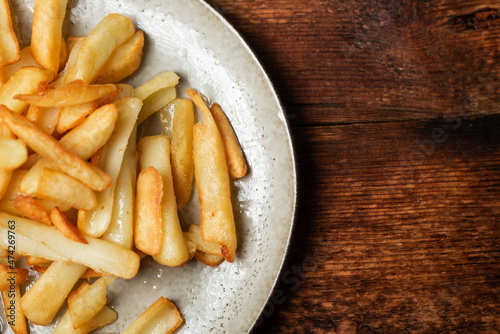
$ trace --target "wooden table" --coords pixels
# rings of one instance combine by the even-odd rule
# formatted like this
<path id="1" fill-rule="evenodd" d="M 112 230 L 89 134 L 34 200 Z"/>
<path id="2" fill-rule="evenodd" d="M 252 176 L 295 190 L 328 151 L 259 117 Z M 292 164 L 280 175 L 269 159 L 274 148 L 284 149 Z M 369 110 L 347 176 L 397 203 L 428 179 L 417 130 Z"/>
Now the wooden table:
<path id="1" fill-rule="evenodd" d="M 274 294 L 253 333 L 500 333 L 500 246 L 499 242 L 500 194 L 500 2 L 491 0 L 359 1 L 241 0 L 209 0 L 246 39 L 269 73 L 285 106 L 295 143 L 300 178 L 298 215 L 290 252 Z"/>

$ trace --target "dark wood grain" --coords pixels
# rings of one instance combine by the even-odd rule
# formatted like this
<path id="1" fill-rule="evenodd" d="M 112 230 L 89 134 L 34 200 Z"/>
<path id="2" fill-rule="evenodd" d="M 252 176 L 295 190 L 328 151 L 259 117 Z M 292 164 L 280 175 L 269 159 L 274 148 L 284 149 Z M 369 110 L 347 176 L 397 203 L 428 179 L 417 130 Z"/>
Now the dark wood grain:
<path id="1" fill-rule="evenodd" d="M 285 106 L 297 150 L 300 184 L 298 215 L 290 252 L 277 286 L 253 333 L 500 333 L 500 96 L 500 5 L 497 1 L 405 0 L 362 1 L 234 0 L 210 0 L 211 4 L 243 35 L 267 69 Z"/>

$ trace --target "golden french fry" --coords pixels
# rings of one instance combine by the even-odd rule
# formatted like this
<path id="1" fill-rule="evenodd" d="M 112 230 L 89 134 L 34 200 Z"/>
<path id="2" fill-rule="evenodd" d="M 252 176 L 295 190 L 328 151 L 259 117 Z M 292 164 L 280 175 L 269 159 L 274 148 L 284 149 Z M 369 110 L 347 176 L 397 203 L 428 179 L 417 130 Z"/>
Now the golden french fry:
<path id="1" fill-rule="evenodd" d="M 179 77 L 174 71 L 168 71 L 155 76 L 135 89 L 136 96 L 144 100 L 151 95 L 161 89 L 172 87 L 176 86 L 179 81 Z"/>
<path id="2" fill-rule="evenodd" d="M 98 313 L 105 305 L 107 300 L 106 295 L 106 282 L 102 278 L 90 285 L 84 281 L 79 288 L 71 293 L 68 298 L 68 311 L 73 329 L 78 329 Z"/>
<path id="3" fill-rule="evenodd" d="M 21 212 L 23 216 L 33 220 L 44 224 L 48 226 L 52 225 L 49 215 L 43 206 L 30 196 L 18 195 L 15 199 L 13 204 L 15 208 Z"/>
<path id="4" fill-rule="evenodd" d="M 59 67 L 57 72 L 58 72 L 65 68 L 64 67 L 66 63 L 68 56 L 66 42 L 61 34 L 61 43 L 59 61 Z"/>
<path id="5" fill-rule="evenodd" d="M 94 190 L 101 191 L 111 186 L 112 180 L 107 174 L 91 165 L 66 149 L 55 139 L 41 131 L 24 117 L 0 105 L 0 119 L 7 124 L 10 129 L 14 133 L 36 152 L 42 156 L 54 161 L 53 167 L 80 181 Z"/>
<path id="6" fill-rule="evenodd" d="M 103 18 L 85 39 L 80 47 L 75 64 L 69 70 L 64 79 L 65 83 L 80 79 L 87 83 L 92 82 L 103 66 L 115 50 L 121 45 L 131 38 L 136 31 L 130 19 L 124 16 L 117 14 L 110 14 Z"/>
<path id="7" fill-rule="evenodd" d="M 61 319 L 54 331 L 53 334 L 86 334 L 91 332 L 99 328 L 103 327 L 112 322 L 116 321 L 117 317 L 117 313 L 106 306 L 104 306 L 96 315 L 87 322 L 77 329 L 73 329 L 69 312 L 66 312 Z"/>
<path id="8" fill-rule="evenodd" d="M 90 268 L 87 268 L 84 273 L 80 276 L 80 279 L 86 279 L 95 278 L 106 277 L 110 276 L 108 274 L 96 271 Z M 48 268 L 48 264 L 52 263 L 51 262 L 50 260 L 48 263 L 43 263 L 36 266 L 31 266 L 30 269 L 39 273 L 44 273 Z"/>
<path id="9" fill-rule="evenodd" d="M 53 262 L 42 275 L 26 293 L 21 300 L 21 306 L 27 318 L 32 322 L 38 325 L 47 325 L 51 323 L 55 316 L 81 275 L 85 272 L 86 268 L 84 265 L 68 262 Z"/>
<path id="10" fill-rule="evenodd" d="M 13 268 L 7 265 L 0 264 L 0 291 L 6 291 L 10 290 L 14 287 L 23 284 L 26 280 L 29 274 L 29 270 L 22 268 Z"/>
<path id="11" fill-rule="evenodd" d="M 224 148 L 222 139 L 210 111 L 200 96 L 192 90 L 188 89 L 188 94 L 203 114 L 203 125 L 199 123 L 195 124 L 193 131 L 193 154 L 195 170 L 195 175 L 200 203 L 201 223 L 201 233 L 203 240 L 220 243 L 223 257 L 229 262 L 233 262 L 237 246 L 237 239 L 230 193 L 230 182 Z"/>
<path id="12" fill-rule="evenodd" d="M 163 181 L 161 176 L 155 168 L 151 166 L 140 172 L 137 181 L 137 190 L 135 209 L 134 240 L 136 248 L 147 254 L 152 255 L 159 253 L 161 245 L 162 237 L 161 206 L 163 194 Z"/>
<path id="13" fill-rule="evenodd" d="M 39 108 L 37 120 L 33 123 L 39 128 L 48 135 L 52 135 L 56 127 L 61 109 L 60 107 L 33 107 L 34 108 Z M 30 110 L 32 109 L 30 105 Z"/>
<path id="14" fill-rule="evenodd" d="M 36 67 L 40 67 L 33 58 L 31 54 L 31 46 L 26 46 L 21 50 L 20 55 L 20 60 L 14 63 L 4 67 L 3 66 L 1 70 L 4 80 L 7 81 L 9 80 L 11 76 L 23 67 L 33 66 Z"/>
<path id="15" fill-rule="evenodd" d="M 0 169 L 0 201 L 4 197 L 9 185 L 12 175 L 12 171 L 10 170 L 4 169 Z"/>
<path id="16" fill-rule="evenodd" d="M 188 246 L 189 260 L 191 260 L 193 258 L 197 250 L 196 249 L 195 245 L 190 240 L 184 239 L 186 240 L 187 248 Z"/>
<path id="17" fill-rule="evenodd" d="M 26 319 L 23 310 L 20 305 L 21 299 L 21 292 L 19 286 L 14 287 L 16 288 L 1 292 L 7 321 L 10 327 L 15 334 L 28 334 L 28 328 L 26 323 Z"/>
<path id="18" fill-rule="evenodd" d="M 33 57 L 38 64 L 55 74 L 57 74 L 60 65 L 62 30 L 63 21 L 66 13 L 67 0 L 35 0 L 32 29 L 31 50 Z"/>
<path id="19" fill-rule="evenodd" d="M 63 133 L 84 122 L 87 116 L 89 115 L 98 108 L 98 104 L 94 102 L 89 102 L 84 104 L 62 107 L 62 108 L 58 118 L 56 129 L 58 133 Z"/>
<path id="20" fill-rule="evenodd" d="M 107 142 L 104 146 L 100 166 L 101 169 L 110 176 L 112 183 L 111 187 L 97 194 L 97 205 L 94 210 L 86 212 L 79 216 L 78 227 L 84 234 L 96 237 L 100 237 L 105 233 L 109 226 L 113 210 L 114 194 L 115 187 L 129 139 L 135 127 L 137 117 L 142 105 L 142 101 L 137 98 L 122 98 L 114 102 L 119 110 L 119 116 L 113 133 Z"/>
<path id="21" fill-rule="evenodd" d="M 21 113 L 29 105 L 25 102 L 20 100 L 14 99 L 14 96 L 21 94 L 32 94 L 37 92 L 40 83 L 45 82 L 50 82 L 54 76 L 50 71 L 36 67 L 23 67 L 12 76 L 0 89 L 0 104 L 4 105 L 11 110 L 17 113 Z"/>
<path id="22" fill-rule="evenodd" d="M 15 33 L 13 28 L 10 10 L 8 0 L 0 0 L 0 67 L 14 63 L 19 60 L 20 56 L 20 49 L 18 41 Z"/>
<path id="23" fill-rule="evenodd" d="M 143 106 L 139 115 L 138 124 L 142 123 L 145 120 L 154 113 L 156 112 L 176 98 L 176 91 L 175 87 L 169 87 L 165 88 L 162 88 L 157 91 L 153 93 L 145 99 L 143 101 Z"/>
<path id="24" fill-rule="evenodd" d="M 193 180 L 193 173 L 194 167 L 192 155 L 192 147 L 194 116 L 193 105 L 191 101 L 186 99 L 175 99 L 166 107 L 161 109 L 159 113 L 160 119 L 165 133 L 171 132 L 172 154 L 172 171 L 175 193 L 177 201 L 178 210 L 182 210 L 188 202 L 191 196 Z M 173 113 L 173 120 L 169 120 L 172 118 Z"/>
<path id="25" fill-rule="evenodd" d="M 0 212 L 0 246 L 4 248 L 8 246 L 7 235 L 9 230 L 8 225 L 8 221 L 15 221 L 16 235 L 16 250 L 19 254 L 36 256 L 56 261 L 71 261 L 77 263 L 83 264 L 93 269 L 116 276 L 124 278 L 131 278 L 137 273 L 139 266 L 140 258 L 136 253 L 110 242 L 90 237 L 86 237 L 88 244 L 79 243 L 65 237 L 54 227 L 49 227 L 31 220 Z"/>
<path id="26" fill-rule="evenodd" d="M 191 241 L 195 245 L 196 249 L 200 251 L 211 255 L 215 255 L 222 256 L 220 244 L 213 242 L 204 241 L 201 236 L 201 228 L 197 225 L 191 224 L 188 232 L 184 232 L 184 236 L 187 241 Z"/>
<path id="27" fill-rule="evenodd" d="M 115 50 L 108 60 L 100 70 L 95 79 L 95 83 L 116 83 L 127 77 L 136 71 L 140 64 L 143 55 L 142 51 L 144 44 L 144 33 L 141 31 L 137 31 L 129 40 Z"/>
<path id="28" fill-rule="evenodd" d="M 225 257 L 217 255 L 207 254 L 201 251 L 197 251 L 194 255 L 194 257 L 205 265 L 213 267 L 217 266 L 223 262 Z"/>
<path id="29" fill-rule="evenodd" d="M 247 165 L 240 144 L 232 127 L 219 104 L 213 103 L 211 108 L 211 112 L 223 141 L 228 165 L 228 170 L 230 178 L 235 179 L 245 176 L 247 172 Z"/>
<path id="30" fill-rule="evenodd" d="M 75 241 L 87 244 L 87 241 L 83 235 L 69 219 L 64 213 L 60 211 L 58 207 L 54 207 L 50 213 L 50 219 L 55 227 L 65 236 Z"/>
<path id="31" fill-rule="evenodd" d="M 94 191 L 79 181 L 63 173 L 48 168 L 44 168 L 39 178 L 35 195 L 39 198 L 70 206 L 80 210 L 91 210 L 96 207 L 97 204 L 96 195 Z M 78 197 L 74 195 L 78 193 Z"/>
<path id="32" fill-rule="evenodd" d="M 67 60 L 64 67 L 58 75 L 56 80 L 51 83 L 52 86 L 56 87 L 63 86 L 66 75 L 70 68 L 75 64 L 79 50 L 84 41 L 85 37 L 80 37 L 70 36 L 67 41 Z"/>
<path id="33" fill-rule="evenodd" d="M 114 198 L 113 208 L 111 221 L 108 229 L 101 239 L 115 243 L 131 250 L 134 243 L 133 238 L 135 202 L 136 174 L 137 167 L 136 138 L 136 128 L 130 137 L 116 184 Z"/>
<path id="34" fill-rule="evenodd" d="M 0 169 L 15 169 L 23 165 L 26 161 L 28 156 L 28 152 L 26 146 L 22 141 L 15 139 L 0 137 Z"/>
<path id="35" fill-rule="evenodd" d="M 138 146 L 139 158 L 141 169 L 145 169 L 151 166 L 155 168 L 159 173 L 163 181 L 163 194 L 161 206 L 162 208 L 161 216 L 162 224 L 162 240 L 159 254 L 154 254 L 153 259 L 159 263 L 170 266 L 178 266 L 188 261 L 189 257 L 186 243 L 184 239 L 178 217 L 177 208 L 173 186 L 170 162 L 170 145 L 168 137 L 160 134 L 159 136 L 143 137 L 139 142 Z"/>
<path id="36" fill-rule="evenodd" d="M 34 256 L 25 256 L 25 262 L 27 266 L 42 266 L 46 265 L 48 267 L 52 262 L 53 261 L 42 258 Z"/>
<path id="37" fill-rule="evenodd" d="M 161 297 L 155 302 L 132 323 L 122 334 L 151 334 L 158 333 L 157 330 L 161 328 L 161 334 L 170 334 L 184 321 L 176 306 L 168 299 L 164 297 Z"/>
<path id="38" fill-rule="evenodd" d="M 95 101 L 99 99 L 110 95 L 116 93 L 118 88 L 114 84 L 96 85 L 89 85 L 80 80 L 76 80 L 66 84 L 55 88 L 47 87 L 41 92 L 37 94 L 20 94 L 15 96 L 16 99 L 26 102 L 32 105 L 43 107 L 55 107 L 72 106 Z"/>

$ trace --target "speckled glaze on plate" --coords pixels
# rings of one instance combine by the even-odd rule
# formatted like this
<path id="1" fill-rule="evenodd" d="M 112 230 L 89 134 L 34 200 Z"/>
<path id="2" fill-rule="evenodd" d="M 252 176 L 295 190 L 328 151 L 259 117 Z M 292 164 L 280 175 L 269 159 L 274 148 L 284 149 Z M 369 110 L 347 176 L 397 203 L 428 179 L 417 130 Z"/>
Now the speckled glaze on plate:
<path id="1" fill-rule="evenodd" d="M 161 295 L 174 301 L 186 321 L 177 333 L 245 333 L 251 330 L 274 287 L 287 250 L 293 223 L 296 197 L 296 176 L 292 145 L 284 114 L 269 79 L 248 47 L 231 26 L 216 12 L 200 0 L 185 0 L 181 1 L 161 0 L 140 1 L 136 0 L 110 0 L 104 1 L 70 0 L 69 19 L 65 25 L 65 35 L 86 35 L 107 13 L 119 13 L 130 17 L 137 28 L 143 30 L 147 36 L 142 67 L 127 82 L 138 85 L 155 75 L 167 70 L 174 70 L 181 78 L 178 95 L 186 98 L 185 88 L 196 88 L 210 103 L 218 101 L 227 114 L 240 140 L 249 165 L 249 174 L 241 180 L 236 180 L 232 186 L 239 247 L 235 263 L 225 263 L 215 268 L 205 266 L 193 260 L 183 268 L 171 268 L 159 265 L 149 258 L 143 260 L 138 276 L 130 280 L 117 280 L 108 289 L 108 303 L 118 314 L 118 320 L 105 328 L 105 332 L 117 333 L 122 331 L 141 313 Z M 24 45 L 29 43 L 34 0 L 10 0 L 21 41 Z M 196 192 L 187 207 L 180 215 L 183 224 L 200 223 Z M 42 327 L 31 325 L 31 333 L 52 333 L 54 326 Z M 3 318 L 2 333 L 11 333 Z"/>

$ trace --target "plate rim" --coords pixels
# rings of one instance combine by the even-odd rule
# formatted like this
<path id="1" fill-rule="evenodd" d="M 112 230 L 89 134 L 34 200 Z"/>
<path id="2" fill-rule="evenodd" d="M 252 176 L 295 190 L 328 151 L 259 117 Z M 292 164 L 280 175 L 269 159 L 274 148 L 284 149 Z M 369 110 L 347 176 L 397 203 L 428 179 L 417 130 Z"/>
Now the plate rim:
<path id="1" fill-rule="evenodd" d="M 298 205 L 298 190 L 299 184 L 297 175 L 298 171 L 298 166 L 296 156 L 296 152 L 293 140 L 291 128 L 284 109 L 282 101 L 278 94 L 276 87 L 270 77 L 263 64 L 247 41 L 225 17 L 205 0 L 195 0 L 203 5 L 229 29 L 233 35 L 237 37 L 242 46 L 244 47 L 260 70 L 271 89 L 271 91 L 282 115 L 282 119 L 285 126 L 288 143 L 290 148 L 292 165 L 293 185 L 292 213 L 289 232 L 286 239 L 286 243 L 283 254 L 280 261 L 276 277 L 275 277 L 270 290 L 266 298 L 265 302 L 260 309 L 258 315 L 252 322 L 251 327 L 247 330 L 247 334 L 251 333 L 255 329 L 255 325 L 262 315 L 264 309 L 269 302 L 273 293 L 276 288 L 283 271 L 285 262 L 290 252 L 290 247 L 293 233 L 296 225 Z"/>

